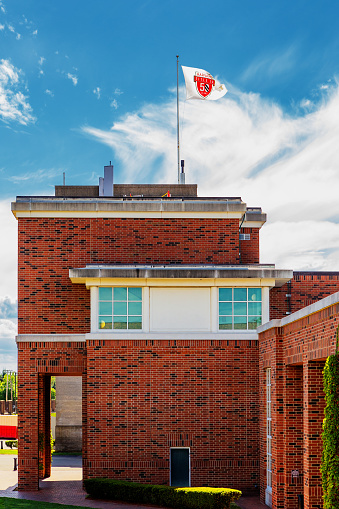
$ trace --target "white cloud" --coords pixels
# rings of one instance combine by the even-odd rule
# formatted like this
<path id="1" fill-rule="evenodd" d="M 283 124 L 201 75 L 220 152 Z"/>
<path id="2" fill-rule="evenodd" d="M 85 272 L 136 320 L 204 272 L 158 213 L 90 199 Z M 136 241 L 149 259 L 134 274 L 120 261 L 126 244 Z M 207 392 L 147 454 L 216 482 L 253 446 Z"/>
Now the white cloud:
<path id="1" fill-rule="evenodd" d="M 96 87 L 93 91 L 93 92 L 97 97 L 99 100 L 101 95 L 101 91 L 100 87 Z"/>
<path id="2" fill-rule="evenodd" d="M 110 103 L 110 106 L 116 110 L 118 107 L 118 103 L 116 99 L 112 99 L 114 100 Z"/>
<path id="3" fill-rule="evenodd" d="M 114 94 L 119 96 L 120 95 L 124 93 L 118 88 L 117 87 L 114 91 Z"/>
<path id="4" fill-rule="evenodd" d="M 308 110 L 313 109 L 314 105 L 314 103 L 308 99 L 302 99 L 300 102 L 300 107 L 306 110 Z"/>
<path id="5" fill-rule="evenodd" d="M 9 299 L 9 303 L 16 302 L 17 296 L 17 222 L 12 213 L 10 200 L 0 201 L 0 215 L 1 219 L 0 224 L 0 238 L 3 239 L 2 246 L 0 250 L 0 264 L 1 268 L 0 289 L 0 296 L 7 296 L 5 297 L 0 297 L 0 306 L 1 310 L 5 299 Z M 1 317 L 6 318 L 9 316 L 7 315 L 0 314 Z"/>
<path id="6" fill-rule="evenodd" d="M 45 92 L 46 94 L 52 97 L 54 97 L 54 95 L 53 91 L 52 91 L 48 89 L 46 89 Z"/>
<path id="7" fill-rule="evenodd" d="M 48 179 L 55 178 L 57 176 L 62 175 L 62 170 L 56 169 L 40 169 L 35 171 L 23 173 L 19 175 L 13 175 L 9 177 L 6 177 L 6 180 L 10 181 L 16 184 L 22 183 L 23 181 L 27 181 L 44 182 Z"/>
<path id="8" fill-rule="evenodd" d="M 0 31 L 4 30 L 5 29 L 5 25 L 1 24 L 0 25 Z"/>
<path id="9" fill-rule="evenodd" d="M 39 59 L 38 63 L 41 67 L 43 65 L 46 60 L 44 56 L 43 58 L 42 55 Z"/>
<path id="10" fill-rule="evenodd" d="M 9 32 L 10 30 L 13 34 L 15 31 L 15 30 L 13 26 L 9 24 L 7 25 Z"/>
<path id="11" fill-rule="evenodd" d="M 262 80 L 266 80 L 267 76 L 271 78 L 278 76 L 280 76 L 293 68 L 296 64 L 296 60 L 297 48 L 292 45 L 279 53 L 271 51 L 267 54 L 260 56 L 252 62 L 244 72 L 241 77 L 244 80 L 253 80 L 254 78 Z"/>
<path id="12" fill-rule="evenodd" d="M 15 341 L 15 337 L 17 334 L 17 325 L 16 320 L 0 319 L 0 370 L 9 369 L 17 371 L 17 349 Z"/>
<path id="13" fill-rule="evenodd" d="M 32 35 L 37 35 L 38 31 L 36 28 L 32 33 Z"/>
<path id="14" fill-rule="evenodd" d="M 261 206 L 268 215 L 269 222 L 262 230 L 261 241 L 262 261 L 266 263 L 276 263 L 281 267 L 296 269 L 314 269 L 339 270 L 339 202 L 338 198 L 339 180 L 338 162 L 339 114 L 339 89 L 336 83 L 328 91 L 328 95 L 306 115 L 290 117 L 278 105 L 268 101 L 253 93 L 237 93 L 215 102 L 189 101 L 181 106 L 181 158 L 185 159 L 186 181 L 198 183 L 200 196 L 241 196 L 249 206 Z M 126 115 L 114 124 L 109 132 L 88 126 L 83 128 L 84 132 L 112 148 L 120 160 L 125 181 L 144 182 L 150 181 L 175 182 L 177 173 L 176 130 L 176 106 L 175 97 L 163 104 L 147 104 L 140 111 Z"/>
<path id="15" fill-rule="evenodd" d="M 27 96 L 22 93 L 19 89 L 20 87 L 24 87 L 21 80 L 21 71 L 13 66 L 9 60 L 2 59 L 0 62 L 0 118 L 6 122 L 13 121 L 18 122 L 23 125 L 36 122 L 36 118 L 32 115 L 32 109 L 27 100 Z"/>
<path id="16" fill-rule="evenodd" d="M 67 73 L 67 78 L 71 80 L 72 81 L 74 86 L 76 86 L 78 82 L 78 77 L 70 73 Z"/>
<path id="17" fill-rule="evenodd" d="M 16 318 L 17 316 L 17 301 L 12 299 L 8 296 L 2 297 L 4 296 L 0 296 L 0 318 L 5 318 L 7 319 L 12 318 Z"/>
<path id="18" fill-rule="evenodd" d="M 9 338 L 14 337 L 17 333 L 17 326 L 12 320 L 6 319 L 0 319 L 0 337 L 3 338 Z"/>

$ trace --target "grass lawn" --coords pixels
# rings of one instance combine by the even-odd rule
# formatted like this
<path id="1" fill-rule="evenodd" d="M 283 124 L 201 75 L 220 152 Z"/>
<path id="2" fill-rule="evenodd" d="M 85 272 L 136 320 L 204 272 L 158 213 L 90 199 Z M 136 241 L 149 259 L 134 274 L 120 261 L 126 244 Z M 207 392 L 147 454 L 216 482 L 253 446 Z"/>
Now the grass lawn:
<path id="1" fill-rule="evenodd" d="M 53 503 L 41 502 L 23 499 L 14 499 L 6 497 L 0 497 L 0 508 L 9 509 L 42 509 L 46 508 L 51 509 L 83 509 L 83 507 L 71 505 L 57 504 Z"/>
<path id="2" fill-rule="evenodd" d="M 19 508 L 28 509 L 45 509 L 43 508 L 50 509 L 83 509 L 83 507 L 78 506 L 58 504 L 52 503 L 42 502 L 20 499 L 15 499 L 4 497 L 0 497 L 0 508 L 9 509 L 21 509 Z M 240 509 L 240 507 L 231 502 L 231 509 Z"/>

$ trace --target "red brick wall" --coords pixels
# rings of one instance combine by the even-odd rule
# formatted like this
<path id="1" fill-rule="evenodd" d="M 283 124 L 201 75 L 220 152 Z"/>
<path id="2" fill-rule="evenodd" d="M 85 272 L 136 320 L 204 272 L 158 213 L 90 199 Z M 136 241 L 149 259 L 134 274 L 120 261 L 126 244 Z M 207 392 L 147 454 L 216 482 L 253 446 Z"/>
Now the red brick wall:
<path id="1" fill-rule="evenodd" d="M 273 288 L 270 292 L 270 319 L 281 318 L 315 302 L 333 293 L 339 291 L 339 272 L 295 272 L 292 281 L 287 283 L 280 288 Z"/>
<path id="2" fill-rule="evenodd" d="M 322 380 L 322 370 L 326 358 L 335 352 L 336 331 L 339 321 L 339 305 L 336 304 L 281 327 L 269 329 L 259 335 L 260 354 L 259 359 L 261 397 L 260 402 L 260 443 L 260 474 L 261 496 L 264 501 L 266 482 L 266 438 L 265 419 L 266 405 L 264 381 L 266 368 L 271 367 L 272 371 L 273 471 L 273 508 L 296 509 L 297 505 L 296 494 L 305 494 L 305 509 L 313 509 L 322 507 L 322 495 L 320 471 L 321 452 L 322 448 L 321 431 L 323 417 L 324 399 Z M 301 475 L 297 485 L 291 478 L 291 470 L 297 468 Z"/>
<path id="3" fill-rule="evenodd" d="M 163 484 L 169 484 L 169 467 L 170 447 L 190 447 L 191 461 L 191 486 L 227 486 L 252 492 L 259 479 L 258 445 L 259 441 L 258 410 L 258 345 L 256 341 L 134 341 L 120 340 L 116 341 L 89 341 L 87 350 L 88 362 L 87 408 L 88 430 L 88 462 L 84 466 L 87 474 L 89 463 L 91 477 L 102 476 Z"/>
<path id="4" fill-rule="evenodd" d="M 73 285 L 69 279 L 68 272 L 69 268 L 82 267 L 90 263 L 117 264 L 170 264 L 235 264 L 239 262 L 238 219 L 97 219 L 19 218 L 19 264 L 18 301 L 19 333 L 81 333 L 89 331 L 90 313 L 89 291 L 82 285 Z"/>
<path id="5" fill-rule="evenodd" d="M 77 375 L 86 374 L 86 346 L 84 342 L 19 342 L 18 347 L 18 461 L 18 474 L 19 490 L 37 490 L 39 477 L 49 476 L 50 470 L 50 453 L 49 448 L 50 418 L 50 390 L 50 375 Z M 83 454 L 86 458 L 86 443 Z"/>
<path id="6" fill-rule="evenodd" d="M 259 263 L 259 228 L 242 228 L 241 233 L 250 235 L 250 240 L 240 240 L 241 260 L 241 264 L 248 264 Z"/>

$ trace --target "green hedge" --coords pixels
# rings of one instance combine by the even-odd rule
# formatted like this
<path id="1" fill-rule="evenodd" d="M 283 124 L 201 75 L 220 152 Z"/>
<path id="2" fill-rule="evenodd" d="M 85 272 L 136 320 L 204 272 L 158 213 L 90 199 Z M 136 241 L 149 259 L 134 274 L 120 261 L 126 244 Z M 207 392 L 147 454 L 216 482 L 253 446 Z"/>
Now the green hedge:
<path id="1" fill-rule="evenodd" d="M 339 507 L 339 356 L 338 353 L 327 358 L 323 373 L 324 389 L 326 403 L 322 437 L 323 441 L 323 449 L 321 469 L 323 491 L 324 509 L 331 509 Z"/>
<path id="2" fill-rule="evenodd" d="M 85 488 L 88 494 L 96 498 L 157 505 L 181 509 L 229 509 L 231 502 L 238 499 L 241 495 L 241 491 L 225 488 L 210 488 L 206 487 L 186 488 L 178 488 L 162 485 L 152 485 L 102 478 L 96 478 L 94 479 L 88 479 L 84 481 Z"/>

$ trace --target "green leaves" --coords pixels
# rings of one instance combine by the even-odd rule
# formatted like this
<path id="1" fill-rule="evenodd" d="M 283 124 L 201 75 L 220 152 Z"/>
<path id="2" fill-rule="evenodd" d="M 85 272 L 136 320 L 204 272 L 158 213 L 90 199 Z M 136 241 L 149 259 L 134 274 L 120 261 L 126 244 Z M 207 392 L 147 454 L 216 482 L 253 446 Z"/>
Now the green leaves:
<path id="1" fill-rule="evenodd" d="M 321 469 L 323 491 L 324 509 L 331 509 L 334 507 L 339 507 L 339 355 L 337 353 L 327 358 L 323 373 L 323 380 L 326 403 L 322 437 L 323 441 L 323 449 Z"/>

